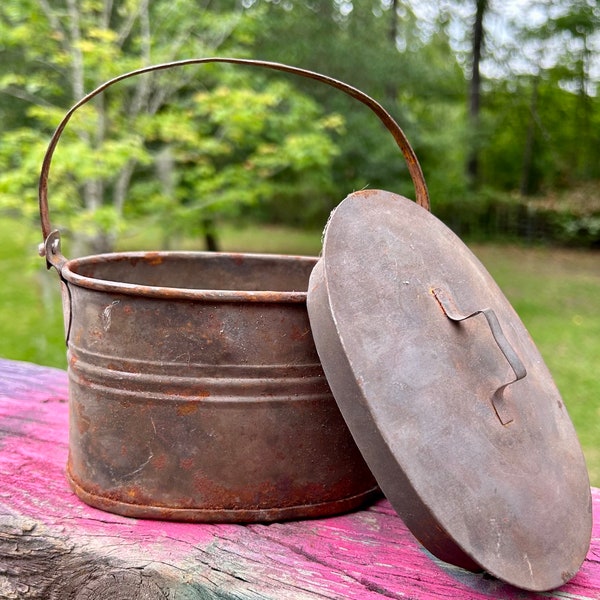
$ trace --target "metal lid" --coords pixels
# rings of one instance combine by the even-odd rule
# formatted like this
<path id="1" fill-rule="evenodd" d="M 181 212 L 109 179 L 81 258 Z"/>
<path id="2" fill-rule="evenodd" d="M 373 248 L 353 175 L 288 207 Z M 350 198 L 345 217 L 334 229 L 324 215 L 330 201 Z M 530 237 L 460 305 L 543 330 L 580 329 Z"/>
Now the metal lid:
<path id="1" fill-rule="evenodd" d="M 585 464 L 575 431 L 554 382 L 526 329 L 490 275 L 465 245 L 431 213 L 405 198 L 383 191 L 363 191 L 352 194 L 333 212 L 324 236 L 323 253 L 310 278 L 308 308 L 316 346 L 332 391 L 355 440 L 388 499 L 416 537 L 432 553 L 443 560 L 471 570 L 485 570 L 500 579 L 527 590 L 543 591 L 561 585 L 575 574 L 585 558 L 591 535 L 591 496 Z"/>

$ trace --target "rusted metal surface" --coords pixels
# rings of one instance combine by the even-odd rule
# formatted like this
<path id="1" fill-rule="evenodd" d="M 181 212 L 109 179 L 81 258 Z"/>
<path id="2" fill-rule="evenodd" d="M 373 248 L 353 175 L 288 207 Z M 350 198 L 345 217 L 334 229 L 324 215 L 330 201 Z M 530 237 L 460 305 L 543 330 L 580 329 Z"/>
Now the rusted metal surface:
<path id="1" fill-rule="evenodd" d="M 471 570 L 483 569 L 503 580 L 528 590 L 545 590 L 559 586 L 574 576 L 585 558 L 591 534 L 591 498 L 586 468 L 577 437 L 556 387 L 526 329 L 489 274 L 462 242 L 437 219 L 414 203 L 388 192 L 365 191 L 352 194 L 334 211 L 325 234 L 322 258 L 311 274 L 308 308 L 317 347 L 330 385 L 357 443 L 388 499 L 418 539 L 438 558 Z M 483 314 L 457 323 L 449 318 L 433 291 L 442 289 L 467 315 L 487 308 L 492 309 L 505 335 L 505 343 L 492 334 Z M 501 388 L 505 411 L 511 415 L 510 423 L 502 424 L 493 405 Z M 507 347 L 513 349 L 527 374 L 507 386 L 522 370 L 516 361 L 507 362 Z"/>
<path id="2" fill-rule="evenodd" d="M 68 474 L 76 493 L 93 506 L 131 516 L 203 521 L 265 521 L 332 514 L 357 507 L 377 494 L 377 485 L 360 454 L 336 406 L 316 354 L 305 305 L 307 281 L 316 259 L 297 257 L 173 252 L 117 254 L 88 257 L 68 262 L 61 272 L 70 290 L 69 373 L 70 397 L 70 450 Z"/>

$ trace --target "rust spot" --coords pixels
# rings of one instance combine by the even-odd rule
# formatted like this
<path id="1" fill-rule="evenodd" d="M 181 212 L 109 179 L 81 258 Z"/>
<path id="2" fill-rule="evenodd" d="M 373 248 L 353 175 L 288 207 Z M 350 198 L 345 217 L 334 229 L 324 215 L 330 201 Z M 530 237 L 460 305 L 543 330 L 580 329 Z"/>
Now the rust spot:
<path id="1" fill-rule="evenodd" d="M 146 256 L 146 261 L 151 265 L 159 265 L 163 263 L 165 258 L 158 253 L 147 253 Z"/>
<path id="2" fill-rule="evenodd" d="M 177 408 L 177 414 L 180 416 L 186 416 L 195 413 L 198 409 L 197 403 L 191 402 L 190 402 L 179 405 Z"/>
<path id="3" fill-rule="evenodd" d="M 189 470 L 193 468 L 194 464 L 194 459 L 191 457 L 186 457 L 188 458 L 184 458 L 180 459 L 180 467 L 185 470 Z"/>
<path id="4" fill-rule="evenodd" d="M 160 454 L 160 455 L 153 457 L 151 461 L 153 467 L 157 469 L 157 470 L 161 470 L 166 466 L 167 462 L 167 456 L 164 454 Z"/>
<path id="5" fill-rule="evenodd" d="M 566 583 L 573 578 L 574 575 L 575 574 L 568 571 L 565 571 L 561 572 L 561 578 L 565 584 Z"/>
<path id="6" fill-rule="evenodd" d="M 300 341 L 306 336 L 310 334 L 310 328 L 306 327 L 307 328 L 300 328 L 296 326 L 292 329 L 290 336 L 292 340 L 296 341 Z"/>
<path id="7" fill-rule="evenodd" d="M 75 404 L 74 409 L 73 422 L 77 427 L 79 434 L 82 435 L 90 430 L 91 423 L 90 419 L 86 415 L 83 408 L 80 404 Z"/>
<path id="8" fill-rule="evenodd" d="M 174 519 L 174 515 L 176 515 L 175 511 L 168 509 L 161 509 L 158 511 L 158 515 L 159 513 L 161 519 L 168 520 L 172 520 Z"/>

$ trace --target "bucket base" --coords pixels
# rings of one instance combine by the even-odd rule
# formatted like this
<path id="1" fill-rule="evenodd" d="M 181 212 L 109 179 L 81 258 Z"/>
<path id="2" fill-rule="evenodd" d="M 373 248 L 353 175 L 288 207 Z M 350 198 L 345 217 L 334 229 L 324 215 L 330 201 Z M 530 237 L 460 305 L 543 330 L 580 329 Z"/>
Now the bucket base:
<path id="1" fill-rule="evenodd" d="M 129 503 L 92 493 L 83 488 L 75 479 L 67 466 L 67 479 L 72 489 L 81 500 L 94 508 L 132 518 L 204 523 L 245 523 L 268 522 L 325 517 L 352 511 L 381 497 L 382 494 L 378 486 L 356 495 L 323 503 L 257 509 L 249 508 L 182 508 L 163 506 L 157 506 Z"/>

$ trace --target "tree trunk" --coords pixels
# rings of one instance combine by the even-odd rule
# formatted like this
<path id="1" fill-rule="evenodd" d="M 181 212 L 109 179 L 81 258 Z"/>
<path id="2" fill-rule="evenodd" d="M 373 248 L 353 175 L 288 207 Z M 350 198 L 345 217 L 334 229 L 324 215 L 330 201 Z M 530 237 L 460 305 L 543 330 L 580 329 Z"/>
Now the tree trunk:
<path id="1" fill-rule="evenodd" d="M 216 252 L 220 250 L 219 246 L 214 220 L 208 217 L 204 217 L 202 220 L 202 224 L 203 230 L 206 249 L 209 251 Z"/>
<path id="2" fill-rule="evenodd" d="M 532 89 L 531 94 L 528 127 L 522 166 L 522 173 L 520 187 L 520 193 L 524 196 L 530 195 L 534 192 L 533 171 L 533 163 L 535 140 L 535 134 L 537 115 L 537 105 L 539 81 L 539 76 L 535 76 L 532 83 Z"/>
<path id="3" fill-rule="evenodd" d="M 590 99 L 590 89 L 589 64 L 591 51 L 589 47 L 588 36 L 582 32 L 581 40 L 582 46 L 578 87 L 578 95 L 579 101 L 577 121 L 575 133 L 576 145 L 579 141 L 579 150 L 576 156 L 576 169 L 578 177 L 582 179 L 588 178 L 595 162 L 594 157 L 594 148 L 592 132 L 591 117 L 592 113 Z"/>
<path id="4" fill-rule="evenodd" d="M 397 15 L 398 7 L 398 0 L 393 0 L 391 5 L 390 12 L 391 16 L 389 33 L 391 42 L 394 47 L 396 46 L 396 41 L 398 33 L 398 13 Z"/>
<path id="5" fill-rule="evenodd" d="M 484 17 L 488 7 L 488 0 L 476 0 L 476 11 L 472 35 L 472 62 L 470 86 L 469 101 L 469 121 L 471 132 L 471 146 L 468 157 L 466 169 L 467 178 L 471 188 L 476 189 L 479 183 L 479 153 L 478 142 L 481 87 L 480 65 L 485 36 L 483 24 Z"/>

